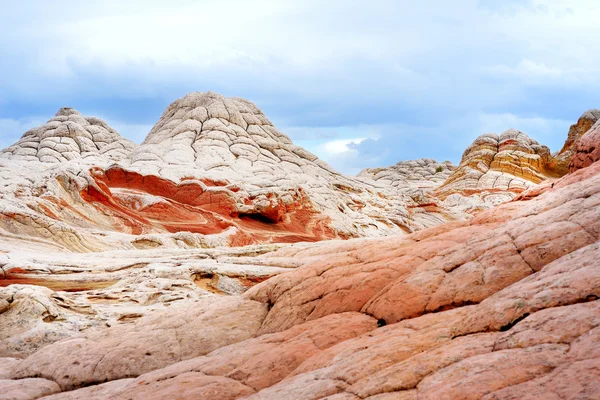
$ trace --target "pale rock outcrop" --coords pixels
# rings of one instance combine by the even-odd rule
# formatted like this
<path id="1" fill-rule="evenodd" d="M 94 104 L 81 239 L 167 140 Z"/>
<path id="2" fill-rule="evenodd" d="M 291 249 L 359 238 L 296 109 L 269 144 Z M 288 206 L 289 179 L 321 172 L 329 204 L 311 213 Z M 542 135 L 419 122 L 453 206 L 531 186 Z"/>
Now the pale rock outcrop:
<path id="1" fill-rule="evenodd" d="M 390 185 L 394 187 L 404 188 L 412 186 L 421 189 L 435 189 L 445 182 L 450 175 L 456 168 L 450 161 L 445 161 L 439 164 L 436 160 L 424 158 L 415 160 L 402 161 L 392 166 L 384 168 L 366 168 L 357 175 L 360 177 L 370 178 L 381 183 Z"/>
<path id="2" fill-rule="evenodd" d="M 171 104 L 141 146 L 135 146 L 122 138 L 102 120 L 83 116 L 72 109 L 62 109 L 47 124 L 27 132 L 19 142 L 0 153 L 0 236 L 25 241 L 32 237 L 47 245 L 78 252 L 103 251 L 108 249 L 187 248 L 246 245 L 260 243 L 285 243 L 406 233 L 468 216 L 464 212 L 446 209 L 420 185 L 407 187 L 382 184 L 370 179 L 344 176 L 307 151 L 293 144 L 289 138 L 277 130 L 254 104 L 239 98 L 228 98 L 210 92 L 189 94 Z M 431 167 L 419 170 L 426 175 Z"/>
<path id="3" fill-rule="evenodd" d="M 52 119 L 42 126 L 27 131 L 18 142 L 0 152 L 11 158 L 51 163 L 55 163 L 82 158 L 100 156 L 116 161 L 128 158 L 135 145 L 130 141 L 123 138 L 102 120 L 94 117 L 85 117 L 72 108 L 61 108 Z"/>
<path id="4" fill-rule="evenodd" d="M 25 356 L 57 341 L 78 336 L 108 327 L 129 324 L 153 312 L 166 309 L 182 302 L 187 303 L 217 295 L 233 295 L 242 293 L 254 285 L 294 267 L 294 263 L 273 261 L 262 263 L 254 256 L 276 250 L 284 245 L 261 245 L 236 248 L 109 251 L 99 253 L 67 254 L 54 251 L 41 252 L 12 244 L 3 250 L 8 251 L 0 256 L 0 357 Z M 7 373 L 0 368 L 0 379 Z"/>
<path id="5" fill-rule="evenodd" d="M 206 93 L 191 93 L 171 104 L 140 146 L 133 151 L 131 169 L 145 176 L 154 175 L 169 179 L 174 182 L 182 182 L 192 177 L 205 183 L 209 190 L 216 190 L 215 197 L 206 207 L 217 212 L 234 212 L 247 217 L 275 222 L 295 221 L 302 214 L 313 214 L 303 225 L 314 225 L 317 220 L 320 233 L 313 233 L 319 238 L 370 236 L 414 231 L 456 217 L 422 193 L 416 194 L 412 191 L 395 190 L 391 187 L 342 175 L 311 153 L 293 144 L 287 136 L 277 130 L 259 109 L 249 101 L 238 98 L 229 98 L 210 92 Z M 425 212 L 420 205 L 429 207 Z"/>

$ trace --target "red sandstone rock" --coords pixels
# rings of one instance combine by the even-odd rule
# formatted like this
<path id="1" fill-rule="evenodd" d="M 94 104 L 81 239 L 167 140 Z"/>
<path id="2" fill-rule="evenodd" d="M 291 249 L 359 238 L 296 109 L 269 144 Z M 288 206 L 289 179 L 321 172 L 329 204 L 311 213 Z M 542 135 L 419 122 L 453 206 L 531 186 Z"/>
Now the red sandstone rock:
<path id="1" fill-rule="evenodd" d="M 586 167 L 599 160 L 600 160 L 600 123 L 596 122 L 580 139 L 575 147 L 575 151 L 569 167 L 570 172 Z"/>
<path id="2" fill-rule="evenodd" d="M 600 118 L 600 110 L 596 109 L 590 109 L 583 113 L 576 123 L 571 126 L 568 132 L 568 135 L 562 149 L 554 155 L 554 168 L 558 173 L 562 175 L 566 174 L 569 170 L 570 161 L 577 152 L 578 144 L 582 137 Z"/>
<path id="3" fill-rule="evenodd" d="M 169 396 L 276 399 L 432 398 L 514 398 L 526 394 L 544 398 L 551 392 L 582 399 L 595 392 L 600 372 L 596 364 L 600 318 L 600 276 L 596 261 L 600 255 L 600 213 L 600 163 L 595 164 L 559 180 L 553 188 L 528 200 L 512 202 L 483 213 L 469 223 L 457 223 L 429 229 L 410 236 L 323 243 L 301 247 L 287 247 L 257 258 L 279 262 L 290 257 L 301 261 L 296 269 L 255 286 L 244 296 L 266 304 L 271 309 L 257 314 L 231 314 L 241 304 L 260 304 L 246 300 L 235 300 L 229 313 L 226 299 L 215 299 L 210 307 L 227 315 L 225 326 L 255 326 L 246 337 L 237 337 L 227 346 L 220 341 L 203 355 L 191 352 L 181 362 L 149 344 L 158 326 L 174 324 L 161 314 L 133 325 L 139 328 L 110 330 L 94 341 L 71 340 L 50 345 L 13 367 L 12 377 L 41 376 L 57 380 L 63 389 L 114 379 L 115 386 L 98 387 L 99 398 L 163 398 Z M 189 320 L 180 326 L 195 337 L 220 338 L 212 326 Z M 102 366 L 87 374 L 86 368 L 71 368 L 74 359 L 84 363 L 102 359 Z M 150 349 L 147 363 L 122 363 Z M 376 328 L 375 319 L 360 312 L 387 320 L 387 326 Z M 182 307 L 169 312 L 169 318 L 181 318 Z M 135 332 L 147 326 L 148 340 Z M 163 333 L 161 348 L 172 349 Z M 67 355 L 57 359 L 47 356 L 59 352 Z M 119 380 L 141 374 L 133 382 Z M 146 345 L 131 347 L 133 340 Z M 75 373 L 75 381 L 63 377 Z"/>

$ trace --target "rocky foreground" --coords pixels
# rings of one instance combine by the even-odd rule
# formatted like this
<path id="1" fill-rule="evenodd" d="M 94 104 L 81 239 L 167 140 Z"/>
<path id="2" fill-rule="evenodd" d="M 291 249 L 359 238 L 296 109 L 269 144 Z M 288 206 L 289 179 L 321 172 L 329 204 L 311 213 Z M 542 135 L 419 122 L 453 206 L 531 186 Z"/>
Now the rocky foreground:
<path id="1" fill-rule="evenodd" d="M 1 156 L 0 235 L 0 327 L 0 399 L 137 399 L 194 398 L 217 399 L 594 399 L 600 392 L 600 121 L 596 112 L 587 112 L 571 129 L 564 149 L 555 154 L 517 130 L 481 137 L 466 151 L 459 166 L 427 160 L 405 162 L 386 168 L 365 170 L 357 178 L 340 175 L 278 135 L 252 103 L 211 94 L 192 94 L 172 104 L 141 146 L 129 143 L 104 124 L 65 108 L 45 126 L 28 133 Z M 298 155 L 300 174 L 288 174 L 293 153 Z M 260 156 L 268 146 L 280 161 L 266 162 Z M 208 193 L 221 199 L 220 208 L 204 200 Z M 259 139 L 252 126 L 259 126 L 269 138 Z M 288 181 L 267 182 L 268 173 Z M 355 221 L 378 221 L 366 229 Z M 296 220 L 300 208 L 308 219 Z M 402 206 L 392 217 L 384 212 Z"/>

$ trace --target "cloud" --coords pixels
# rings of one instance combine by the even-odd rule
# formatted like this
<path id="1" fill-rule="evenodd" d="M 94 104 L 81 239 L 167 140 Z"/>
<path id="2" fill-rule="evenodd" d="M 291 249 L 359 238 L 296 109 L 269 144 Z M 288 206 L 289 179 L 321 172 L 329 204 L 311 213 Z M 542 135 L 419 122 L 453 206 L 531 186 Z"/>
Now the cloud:
<path id="1" fill-rule="evenodd" d="M 325 153 L 333 155 L 349 152 L 357 152 L 352 146 L 359 144 L 368 138 L 353 138 L 351 139 L 343 139 L 326 142 L 322 145 L 322 149 Z"/>

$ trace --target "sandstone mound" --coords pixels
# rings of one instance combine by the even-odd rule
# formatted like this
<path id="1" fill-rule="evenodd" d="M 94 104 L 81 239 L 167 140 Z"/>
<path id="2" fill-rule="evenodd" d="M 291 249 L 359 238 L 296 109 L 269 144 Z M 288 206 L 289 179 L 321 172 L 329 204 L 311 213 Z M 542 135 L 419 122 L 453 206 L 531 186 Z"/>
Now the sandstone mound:
<path id="1" fill-rule="evenodd" d="M 11 158 L 52 163 L 56 163 L 99 155 L 115 161 L 128 158 L 134 146 L 133 142 L 123 138 L 102 120 L 94 117 L 84 117 L 77 111 L 71 108 L 61 108 L 52 119 L 42 126 L 27 131 L 17 143 L 0 152 L 0 154 Z"/>
<path id="2" fill-rule="evenodd" d="M 473 211 L 487 208 L 509 200 L 525 190 L 550 178 L 554 178 L 558 176 L 553 168 L 554 160 L 548 148 L 540 144 L 522 132 L 515 129 L 510 129 L 499 135 L 491 133 L 480 136 L 464 151 L 460 165 L 439 188 L 435 190 L 434 194 L 444 200 L 444 204 L 449 207 L 467 208 L 472 207 Z"/>
<path id="3" fill-rule="evenodd" d="M 590 109 L 583 113 L 576 123 L 571 126 L 568 132 L 568 136 L 561 150 L 552 156 L 555 158 L 554 163 L 554 169 L 561 175 L 568 173 L 570 161 L 577 151 L 577 146 L 579 141 L 582 137 L 600 118 L 600 110 L 596 109 Z"/>
<path id="4" fill-rule="evenodd" d="M 101 120 L 84 117 L 72 109 L 63 109 L 45 125 L 27 132 L 20 141 L 0 154 L 0 171 L 3 197 L 0 201 L 0 230 L 0 235 L 38 237 L 75 251 L 90 251 L 114 248 L 191 247 L 237 246 L 257 243 L 315 241 L 326 239 L 403 234 L 465 217 L 463 213 L 446 209 L 427 193 L 424 185 L 392 186 L 369 179 L 344 176 L 279 132 L 255 105 L 243 99 L 225 97 L 209 92 L 189 94 L 171 104 L 140 146 L 127 142 Z M 429 174 L 428 164 L 415 173 Z"/>
<path id="5" fill-rule="evenodd" d="M 574 163 L 570 174 L 557 180 L 543 192 L 533 190 L 519 199 L 481 213 L 471 220 L 445 224 L 410 235 L 286 246 L 255 258 L 257 264 L 286 266 L 293 268 L 251 288 L 242 296 L 182 300 L 179 304 L 155 311 L 136 320 L 47 345 L 20 361 L 10 360 L 5 376 L 12 387 L 28 385 L 23 379 L 44 379 L 36 383 L 64 391 L 53 399 L 86 398 L 113 399 L 186 397 L 272 399 L 537 399 L 542 398 L 591 399 L 600 391 L 600 271 L 597 260 L 600 256 L 600 161 L 583 168 Z M 598 148 L 597 136 L 586 136 L 589 146 Z"/>
<path id="6" fill-rule="evenodd" d="M 205 216 L 209 214 L 214 218 L 228 220 L 224 224 L 242 225 L 245 232 L 252 234 L 272 230 L 293 233 L 306 240 L 340 237 L 373 236 L 409 232 L 437 224 L 456 217 L 422 194 L 395 190 L 386 185 L 378 185 L 342 175 L 311 153 L 293 144 L 287 136 L 277 130 L 259 109 L 249 101 L 209 93 L 191 93 L 171 104 L 140 146 L 133 151 L 131 166 L 127 169 L 105 171 L 104 185 L 108 188 L 130 188 L 126 196 L 146 195 L 160 196 L 202 209 Z M 299 239 L 280 237 L 276 240 L 295 241 Z M 422 203 L 428 206 L 426 210 L 419 208 Z"/>
<path id="7" fill-rule="evenodd" d="M 439 163 L 435 160 L 425 158 L 416 160 L 402 161 L 392 166 L 384 168 L 367 168 L 360 172 L 358 176 L 372 179 L 380 183 L 402 188 L 411 186 L 423 189 L 435 189 L 447 180 L 447 179 L 456 168 L 450 161 Z"/>

